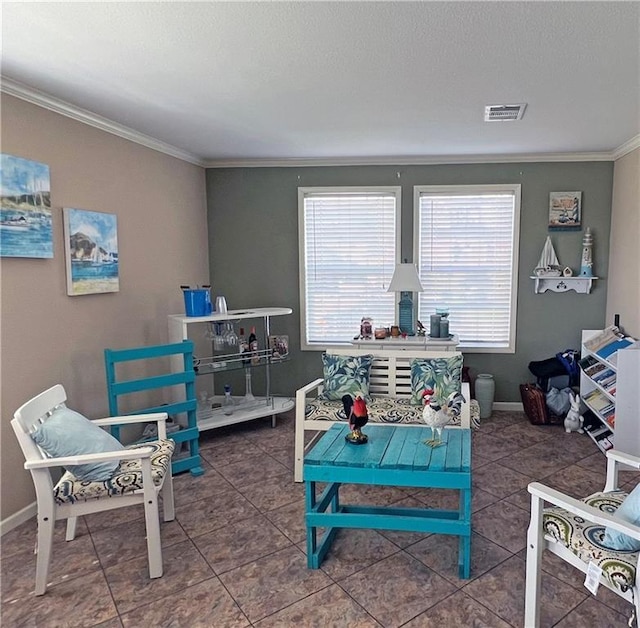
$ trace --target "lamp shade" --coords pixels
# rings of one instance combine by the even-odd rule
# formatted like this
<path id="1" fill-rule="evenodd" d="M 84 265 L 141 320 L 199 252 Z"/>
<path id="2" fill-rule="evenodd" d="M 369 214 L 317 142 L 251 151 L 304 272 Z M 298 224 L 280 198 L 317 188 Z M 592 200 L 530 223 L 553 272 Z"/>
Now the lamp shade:
<path id="1" fill-rule="evenodd" d="M 416 267 L 413 263 L 400 263 L 395 266 L 394 273 L 388 288 L 387 292 L 422 292 L 424 289 L 419 278 Z"/>

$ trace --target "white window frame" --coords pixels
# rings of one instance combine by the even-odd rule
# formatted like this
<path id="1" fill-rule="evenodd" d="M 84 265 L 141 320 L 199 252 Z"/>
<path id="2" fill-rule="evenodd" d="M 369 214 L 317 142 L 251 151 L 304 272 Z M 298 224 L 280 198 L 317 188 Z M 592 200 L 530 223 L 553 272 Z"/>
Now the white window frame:
<path id="1" fill-rule="evenodd" d="M 473 344 L 460 342 L 460 348 L 466 352 L 485 353 L 515 353 L 516 343 L 519 247 L 520 229 L 521 184 L 489 184 L 487 185 L 428 185 L 414 186 L 413 238 L 414 260 L 420 269 L 420 239 L 419 226 L 420 198 L 421 194 L 466 195 L 489 193 L 513 193 L 514 199 L 513 234 L 511 267 L 512 271 L 511 278 L 510 321 L 508 342 L 506 346 L 492 346 L 488 344 Z M 421 311 L 420 316 L 428 321 L 424 324 L 428 327 L 429 313 Z M 428 282 L 422 281 L 425 291 L 429 291 Z M 455 333 L 455 328 L 451 328 L 450 332 Z"/>
<path id="2" fill-rule="evenodd" d="M 298 219 L 299 273 L 300 313 L 300 333 L 301 351 L 322 351 L 333 348 L 348 346 L 351 338 L 357 335 L 358 329 L 354 329 L 352 335 L 343 342 L 337 342 L 329 344 L 309 343 L 306 332 L 307 327 L 306 278 L 306 250 L 304 206 L 305 196 L 319 194 L 331 195 L 367 193 L 374 194 L 389 194 L 395 196 L 395 264 L 401 260 L 401 186 L 325 186 L 321 187 L 298 187 Z M 394 306 L 394 321 L 397 317 L 397 302 Z M 391 279 L 394 268 L 389 268 L 389 282 Z M 379 325 L 382 321 L 374 321 L 374 326 Z"/>

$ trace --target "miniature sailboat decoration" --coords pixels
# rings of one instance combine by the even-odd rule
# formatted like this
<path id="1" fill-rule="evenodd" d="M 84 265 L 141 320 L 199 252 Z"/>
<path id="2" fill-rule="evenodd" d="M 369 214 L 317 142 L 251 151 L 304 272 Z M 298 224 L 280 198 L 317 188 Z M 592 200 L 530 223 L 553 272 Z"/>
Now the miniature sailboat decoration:
<path id="1" fill-rule="evenodd" d="M 562 268 L 560 265 L 552 243 L 550 236 L 547 236 L 541 255 L 536 268 L 534 270 L 535 275 L 540 276 L 556 277 L 562 275 Z"/>

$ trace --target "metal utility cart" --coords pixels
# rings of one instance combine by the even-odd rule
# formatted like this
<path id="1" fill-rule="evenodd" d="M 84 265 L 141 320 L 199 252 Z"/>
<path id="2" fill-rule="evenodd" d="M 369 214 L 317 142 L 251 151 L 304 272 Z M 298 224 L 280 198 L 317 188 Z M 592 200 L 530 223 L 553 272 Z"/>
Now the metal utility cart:
<path id="1" fill-rule="evenodd" d="M 199 317 L 191 317 L 180 315 L 170 315 L 168 320 L 169 338 L 171 342 L 179 342 L 189 338 L 190 331 L 195 326 L 202 329 L 204 325 L 213 325 L 255 320 L 262 320 L 263 336 L 262 348 L 252 354 L 241 354 L 237 351 L 218 353 L 210 357 L 196 359 L 197 374 L 214 376 L 220 373 L 245 369 L 265 368 L 266 380 L 264 395 L 255 396 L 254 400 L 247 402 L 240 396 L 234 396 L 235 405 L 233 415 L 225 415 L 221 406 L 222 396 L 218 395 L 213 397 L 213 405 L 205 415 L 198 416 L 197 423 L 199 430 L 213 429 L 268 416 L 272 416 L 272 425 L 275 426 L 276 415 L 291 409 L 295 406 L 293 398 L 275 397 L 271 395 L 270 369 L 272 365 L 282 363 L 288 359 L 288 355 L 274 356 L 272 349 L 268 347 L 268 341 L 271 334 L 271 317 L 292 314 L 292 308 L 255 308 L 257 309 L 231 310 L 223 314 L 215 314 Z M 180 364 L 176 361 L 176 369 L 181 368 Z"/>

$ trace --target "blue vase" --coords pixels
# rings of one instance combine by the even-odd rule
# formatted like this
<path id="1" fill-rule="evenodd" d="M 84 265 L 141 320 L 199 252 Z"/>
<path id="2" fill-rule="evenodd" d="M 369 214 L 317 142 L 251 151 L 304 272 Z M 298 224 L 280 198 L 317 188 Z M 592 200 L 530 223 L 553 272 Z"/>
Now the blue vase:
<path id="1" fill-rule="evenodd" d="M 411 336 L 415 335 L 414 318 L 413 303 L 409 292 L 402 292 L 400 301 L 399 302 L 399 326 L 402 332 L 406 333 Z"/>
<path id="2" fill-rule="evenodd" d="M 492 413 L 492 407 L 494 399 L 495 389 L 495 383 L 492 374 L 478 374 L 475 383 L 475 395 L 480 408 L 480 418 L 485 419 L 490 417 Z"/>

